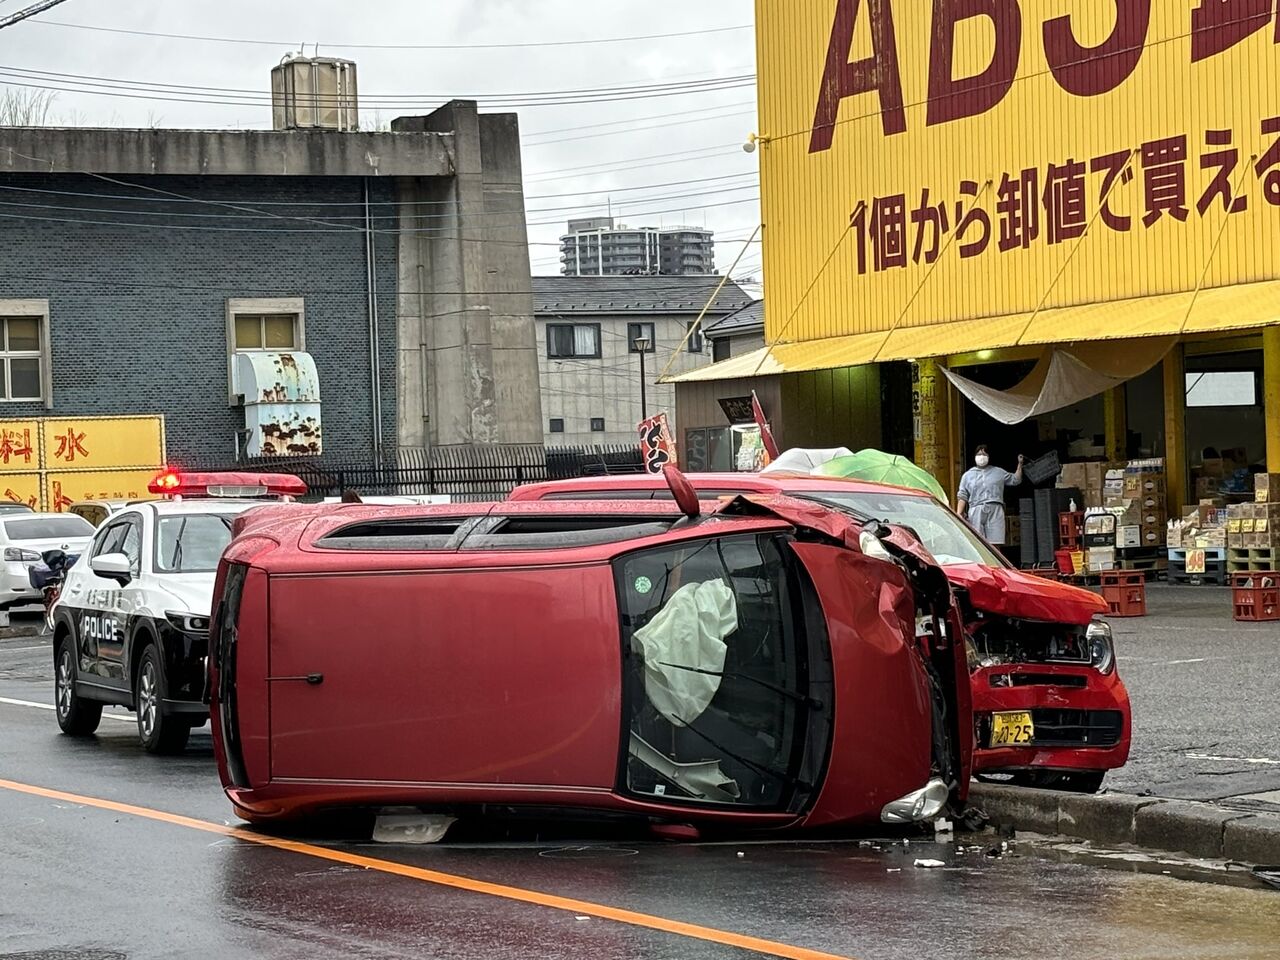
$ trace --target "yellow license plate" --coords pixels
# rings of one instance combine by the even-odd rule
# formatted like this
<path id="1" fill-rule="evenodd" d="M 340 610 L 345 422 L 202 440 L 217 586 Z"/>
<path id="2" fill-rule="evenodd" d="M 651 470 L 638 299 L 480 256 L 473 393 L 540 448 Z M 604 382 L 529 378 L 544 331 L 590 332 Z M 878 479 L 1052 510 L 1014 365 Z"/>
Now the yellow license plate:
<path id="1" fill-rule="evenodd" d="M 991 741 L 991 747 L 1027 745 L 1034 740 L 1034 724 L 1030 712 L 998 712 L 993 714 Z"/>

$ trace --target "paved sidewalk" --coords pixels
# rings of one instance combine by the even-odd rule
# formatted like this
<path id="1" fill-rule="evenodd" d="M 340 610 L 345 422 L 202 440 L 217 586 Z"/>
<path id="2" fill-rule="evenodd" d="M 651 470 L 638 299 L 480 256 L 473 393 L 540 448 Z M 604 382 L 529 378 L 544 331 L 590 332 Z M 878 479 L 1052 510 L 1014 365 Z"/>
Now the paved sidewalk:
<path id="1" fill-rule="evenodd" d="M 1231 617 L 1230 592 L 1227 588 L 1178 586 L 1148 583 L 1148 617 L 1113 620 L 1120 673 L 1130 693 L 1133 711 L 1133 743 L 1128 766 L 1109 775 L 1104 786 L 1109 791 L 1177 799 L 1225 802 L 1243 808 L 1280 810 L 1280 623 L 1236 623 Z"/>

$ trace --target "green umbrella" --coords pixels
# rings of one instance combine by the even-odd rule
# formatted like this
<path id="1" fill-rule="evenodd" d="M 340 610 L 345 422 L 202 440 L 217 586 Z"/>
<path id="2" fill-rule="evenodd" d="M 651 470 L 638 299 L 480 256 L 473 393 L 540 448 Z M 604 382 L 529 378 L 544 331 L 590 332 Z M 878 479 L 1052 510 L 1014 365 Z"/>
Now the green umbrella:
<path id="1" fill-rule="evenodd" d="M 889 484 L 926 491 L 944 503 L 948 502 L 947 494 L 941 485 L 934 477 L 907 458 L 874 449 L 865 449 L 850 456 L 836 457 L 811 471 L 815 475 L 837 477 Z"/>

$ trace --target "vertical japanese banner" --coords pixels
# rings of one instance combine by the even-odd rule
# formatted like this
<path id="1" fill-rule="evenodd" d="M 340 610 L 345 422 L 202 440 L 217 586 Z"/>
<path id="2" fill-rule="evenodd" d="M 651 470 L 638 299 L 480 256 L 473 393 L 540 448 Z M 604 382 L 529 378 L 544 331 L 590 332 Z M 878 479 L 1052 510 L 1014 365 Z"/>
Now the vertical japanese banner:
<path id="1" fill-rule="evenodd" d="M 752 407 L 753 419 L 760 429 L 761 438 L 767 457 L 766 465 L 779 457 L 779 449 L 766 418 L 761 404 L 755 391 L 752 390 Z"/>
<path id="2" fill-rule="evenodd" d="M 659 474 L 667 463 L 675 465 L 677 461 L 676 449 L 665 413 L 659 413 L 641 422 L 638 427 L 642 460 L 646 473 Z"/>

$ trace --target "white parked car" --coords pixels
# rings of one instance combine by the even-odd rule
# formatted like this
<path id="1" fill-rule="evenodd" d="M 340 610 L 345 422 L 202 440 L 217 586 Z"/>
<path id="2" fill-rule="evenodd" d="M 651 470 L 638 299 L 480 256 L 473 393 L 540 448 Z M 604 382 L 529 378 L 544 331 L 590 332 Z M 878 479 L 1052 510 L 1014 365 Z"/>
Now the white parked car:
<path id="1" fill-rule="evenodd" d="M 67 734 L 86 735 L 97 729 L 104 704 L 117 704 L 136 710 L 140 741 L 148 753 L 180 752 L 191 730 L 204 724 L 208 716 L 203 691 L 213 587 L 219 560 L 232 535 L 232 519 L 247 510 L 307 491 L 300 479 L 286 475 L 229 474 L 163 475 L 152 483 L 151 490 L 173 498 L 133 503 L 106 519 L 77 563 L 68 572 L 52 611 L 55 664 L 55 704 L 59 726 Z M 80 517 L 69 517 L 85 527 L 90 525 Z"/>
<path id="2" fill-rule="evenodd" d="M 0 546 L 3 550 L 3 566 L 0 575 L 0 609 L 41 603 L 44 597 L 31 583 L 31 567 L 42 564 L 43 551 L 60 550 L 72 557 L 84 551 L 94 534 L 94 526 L 81 517 L 69 514 L 21 512 L 0 512 Z"/>

